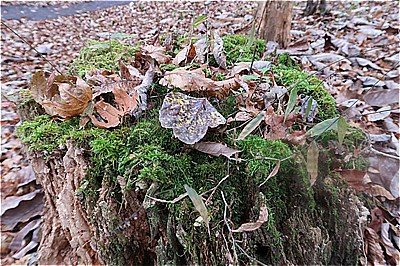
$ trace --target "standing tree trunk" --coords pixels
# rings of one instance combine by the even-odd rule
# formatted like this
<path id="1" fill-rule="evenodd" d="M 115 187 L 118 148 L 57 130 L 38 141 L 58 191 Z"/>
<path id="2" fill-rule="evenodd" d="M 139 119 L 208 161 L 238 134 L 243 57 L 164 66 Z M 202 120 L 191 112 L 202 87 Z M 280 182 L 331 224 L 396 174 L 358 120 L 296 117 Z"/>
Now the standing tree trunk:
<path id="1" fill-rule="evenodd" d="M 304 15 L 307 16 L 311 15 L 317 12 L 317 7 L 322 15 L 323 14 L 326 12 L 327 5 L 326 0 L 307 0 L 307 4 L 305 9 L 304 11 Z"/>
<path id="2" fill-rule="evenodd" d="M 286 48 L 290 42 L 290 33 L 292 17 L 293 1 L 272 1 L 270 0 L 265 2 L 261 2 L 258 4 L 257 17 L 256 21 L 260 22 L 260 27 L 258 32 L 258 36 L 263 39 L 267 41 L 274 41 L 278 43 L 282 48 Z"/>

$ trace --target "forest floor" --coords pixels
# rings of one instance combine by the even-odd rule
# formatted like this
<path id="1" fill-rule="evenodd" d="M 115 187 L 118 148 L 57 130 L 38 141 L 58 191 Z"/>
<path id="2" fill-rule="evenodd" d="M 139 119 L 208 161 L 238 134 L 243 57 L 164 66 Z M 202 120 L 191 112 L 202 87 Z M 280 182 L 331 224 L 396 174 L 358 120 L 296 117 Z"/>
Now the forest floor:
<path id="1" fill-rule="evenodd" d="M 399 7 L 397 2 L 346 2 L 328 3 L 329 12 L 324 15 L 303 16 L 304 2 L 295 3 L 292 25 L 292 41 L 286 51 L 301 62 L 305 71 L 314 72 L 323 81 L 326 88 L 335 97 L 338 109 L 345 112 L 350 124 L 362 128 L 367 134 L 370 141 L 366 155 L 370 163 L 367 175 L 372 181 L 387 190 L 398 203 L 399 195 L 399 103 Z M 4 12 L 7 8 L 12 14 L 17 6 L 2 2 L 2 21 L 24 38 L 61 71 L 75 58 L 88 40 L 106 41 L 113 36 L 123 42 L 131 44 L 139 41 L 150 44 L 155 42 L 159 36 L 173 33 L 182 34 L 189 33 L 193 20 L 203 14 L 208 16 L 211 29 L 218 29 L 221 35 L 237 33 L 250 35 L 249 29 L 256 7 L 256 3 L 212 2 L 134 2 L 86 12 L 85 8 L 75 9 L 76 14 L 64 13 L 60 10 L 73 10 L 76 3 L 70 3 L 63 9 L 54 0 L 52 5 L 24 5 L 25 10 L 37 10 L 10 20 Z M 16 106 L 19 90 L 27 88 L 33 74 L 40 70 L 52 71 L 51 66 L 2 24 L 1 30 L 1 183 L 2 215 L 13 209 L 24 207 L 22 203 L 34 200 L 41 194 L 34 184 L 35 177 L 15 132 L 19 122 Z M 30 239 L 30 244 L 15 241 L 38 229 L 41 217 L 17 217 L 23 221 L 32 221 L 22 230 L 3 230 L 2 222 L 1 252 L 2 264 L 25 263 L 38 243 Z M 69 15 L 41 20 L 40 10 L 46 9 Z M 207 28 L 199 26 L 192 34 L 204 33 Z M 399 208 L 390 211 L 399 220 Z M 370 209 L 372 222 L 377 211 Z M 36 211 L 40 213 L 43 206 L 38 203 Z M 79 5 L 92 4 L 88 1 Z"/>

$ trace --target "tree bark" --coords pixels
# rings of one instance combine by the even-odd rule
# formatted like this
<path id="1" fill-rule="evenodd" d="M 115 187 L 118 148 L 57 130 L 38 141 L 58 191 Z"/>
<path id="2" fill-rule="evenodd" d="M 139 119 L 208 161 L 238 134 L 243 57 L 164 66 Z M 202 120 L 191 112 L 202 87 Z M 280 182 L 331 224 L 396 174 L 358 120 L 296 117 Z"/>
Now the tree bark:
<path id="1" fill-rule="evenodd" d="M 274 41 L 278 43 L 281 48 L 286 48 L 290 42 L 290 33 L 292 17 L 293 1 L 276 1 L 268 0 L 267 2 L 258 2 L 257 18 L 259 18 L 255 20 L 259 22 L 260 28 L 258 32 L 258 36 L 263 39 L 267 41 Z"/>
<path id="2" fill-rule="evenodd" d="M 304 11 L 304 15 L 307 16 L 311 15 L 315 13 L 316 13 L 317 9 L 319 9 L 320 13 L 323 14 L 326 12 L 327 5 L 326 0 L 307 0 L 307 4 L 305 9 Z"/>

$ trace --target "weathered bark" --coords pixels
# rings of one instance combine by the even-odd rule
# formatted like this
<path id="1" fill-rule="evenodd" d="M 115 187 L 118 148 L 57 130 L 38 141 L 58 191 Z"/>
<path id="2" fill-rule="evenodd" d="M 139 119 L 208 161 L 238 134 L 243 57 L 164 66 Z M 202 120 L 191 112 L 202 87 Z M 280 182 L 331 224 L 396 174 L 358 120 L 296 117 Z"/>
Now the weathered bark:
<path id="1" fill-rule="evenodd" d="M 98 198 L 94 202 L 88 204 L 83 202 L 77 189 L 85 176 L 90 163 L 83 149 L 72 142 L 67 142 L 64 148 L 54 152 L 46 159 L 42 153 L 29 152 L 31 162 L 45 193 L 46 208 L 39 251 L 39 264 L 86 264 L 139 265 L 193 264 L 208 265 L 227 264 L 233 261 L 232 250 L 226 248 L 226 237 L 222 233 L 215 237 L 209 238 L 205 235 L 203 239 L 194 239 L 192 243 L 185 242 L 190 234 L 181 224 L 175 223 L 175 212 L 162 204 L 153 202 L 143 195 L 152 196 L 157 190 L 155 183 L 143 190 L 126 189 L 123 179 L 117 179 L 122 193 L 122 202 L 118 201 L 112 194 L 117 185 L 108 183 L 103 180 Z M 286 210 L 276 210 L 289 212 L 288 220 L 279 228 L 283 242 L 277 241 L 270 229 L 263 227 L 255 232 L 243 233 L 241 246 L 257 259 L 266 263 L 291 264 L 351 264 L 356 262 L 359 246 L 358 219 L 360 203 L 355 195 L 341 184 L 329 179 L 315 188 L 315 200 L 324 212 L 322 216 L 312 217 L 307 210 L 309 202 L 303 202 L 294 195 Z M 287 191 L 304 191 L 304 186 L 295 177 L 287 183 L 292 184 Z M 257 220 L 258 208 L 249 208 L 249 220 Z M 333 196 L 328 188 L 336 185 L 339 193 Z M 249 190 L 249 199 L 254 199 L 256 192 Z M 255 202 L 242 203 L 254 206 Z M 188 247 L 195 242 L 197 246 Z"/>
<path id="2" fill-rule="evenodd" d="M 274 1 L 270 0 L 268 1 L 259 3 L 257 11 L 256 20 L 258 24 L 261 19 L 260 29 L 258 33 L 259 38 L 264 39 L 267 41 L 274 41 L 278 43 L 282 48 L 286 48 L 290 42 L 290 33 L 292 17 L 293 1 Z"/>
<path id="3" fill-rule="evenodd" d="M 65 145 L 50 154 L 34 151 L 27 151 L 38 181 L 43 187 L 45 195 L 45 208 L 38 257 L 39 264 L 48 265 L 75 265 L 80 264 L 91 265 L 208 265 L 249 264 L 254 262 L 246 257 L 232 242 L 231 235 L 226 226 L 221 226 L 225 217 L 213 217 L 212 236 L 208 236 L 203 227 L 195 228 L 192 220 L 185 225 L 177 221 L 178 211 L 174 205 L 170 206 L 150 200 L 160 192 L 157 183 L 143 180 L 133 188 L 128 188 L 124 178 L 117 176 L 113 182 L 103 177 L 100 173 L 95 176 L 90 171 L 92 164 L 89 153 L 83 144 L 67 141 Z M 279 180 L 283 184 L 281 193 L 290 195 L 281 208 L 273 210 L 276 214 L 285 213 L 285 221 L 276 221 L 253 232 L 234 234 L 235 238 L 240 241 L 240 246 L 249 256 L 266 264 L 295 265 L 309 265 L 318 264 L 353 265 L 357 263 L 361 240 L 358 221 L 361 205 L 354 193 L 338 180 L 328 177 L 319 179 L 312 190 L 299 176 L 289 175 Z M 243 176 L 243 182 L 239 184 L 247 199 L 240 203 L 243 207 L 242 222 L 257 221 L 261 200 L 258 196 L 260 191 L 253 181 Z M 89 181 L 97 184 L 96 194 L 91 197 L 82 195 L 82 189 L 86 189 L 83 181 Z"/>

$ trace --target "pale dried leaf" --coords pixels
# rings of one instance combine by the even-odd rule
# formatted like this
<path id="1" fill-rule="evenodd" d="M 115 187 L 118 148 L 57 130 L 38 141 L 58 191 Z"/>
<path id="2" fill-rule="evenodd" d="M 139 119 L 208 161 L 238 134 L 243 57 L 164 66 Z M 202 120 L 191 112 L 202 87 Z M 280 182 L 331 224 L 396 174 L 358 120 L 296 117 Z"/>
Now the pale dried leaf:
<path id="1" fill-rule="evenodd" d="M 317 179 L 318 175 L 318 164 L 319 150 L 314 140 L 310 145 L 307 152 L 307 171 L 309 175 L 310 179 L 310 183 L 312 187 L 313 186 Z"/>
<path id="2" fill-rule="evenodd" d="M 260 212 L 259 217 L 257 221 L 253 223 L 245 223 L 243 224 L 237 229 L 232 230 L 232 232 L 247 232 L 254 231 L 260 228 L 268 219 L 268 208 L 264 206 L 263 206 L 261 207 L 260 208 Z"/>
<path id="3" fill-rule="evenodd" d="M 150 45 L 146 45 L 140 48 L 147 54 L 154 59 L 160 64 L 168 64 L 170 61 L 172 56 L 166 55 L 166 48 L 164 47 Z"/>
<path id="4" fill-rule="evenodd" d="M 187 192 L 189 197 L 193 203 L 196 209 L 200 214 L 203 219 L 203 220 L 207 227 L 209 233 L 210 235 L 209 222 L 209 215 L 206 207 L 202 199 L 194 189 L 185 184 L 184 187 Z"/>
<path id="5" fill-rule="evenodd" d="M 238 138 L 238 140 L 243 140 L 257 128 L 263 120 L 265 116 L 265 111 L 262 111 L 251 121 L 247 124 L 240 134 Z"/>
<path id="6" fill-rule="evenodd" d="M 385 119 L 385 118 L 389 116 L 391 112 L 391 108 L 390 106 L 387 106 L 380 108 L 375 112 L 367 115 L 368 120 L 372 122 Z"/>
<path id="7" fill-rule="evenodd" d="M 219 81 L 217 82 L 205 77 L 203 72 L 201 75 L 198 71 L 190 71 L 180 68 L 179 68 L 169 72 L 165 73 L 164 77 L 159 81 L 160 85 L 167 86 L 171 88 L 179 88 L 185 91 L 192 92 L 190 91 L 200 92 L 208 96 L 215 96 L 221 98 L 230 94 L 230 90 L 237 90 L 239 87 L 239 85 L 235 78 L 228 79 L 223 81 Z"/>
<path id="8" fill-rule="evenodd" d="M 218 156 L 222 155 L 228 158 L 229 159 L 231 159 L 231 156 L 240 152 L 241 151 L 231 148 L 227 147 L 227 145 L 222 143 L 212 142 L 199 142 L 201 143 L 197 143 L 192 147 L 195 149 L 204 153 L 206 153 L 215 156 L 219 157 Z"/>
<path id="9" fill-rule="evenodd" d="M 259 186 L 260 187 L 266 183 L 270 178 L 275 176 L 278 172 L 280 168 L 281 160 L 278 160 L 274 168 L 268 176 Z"/>

